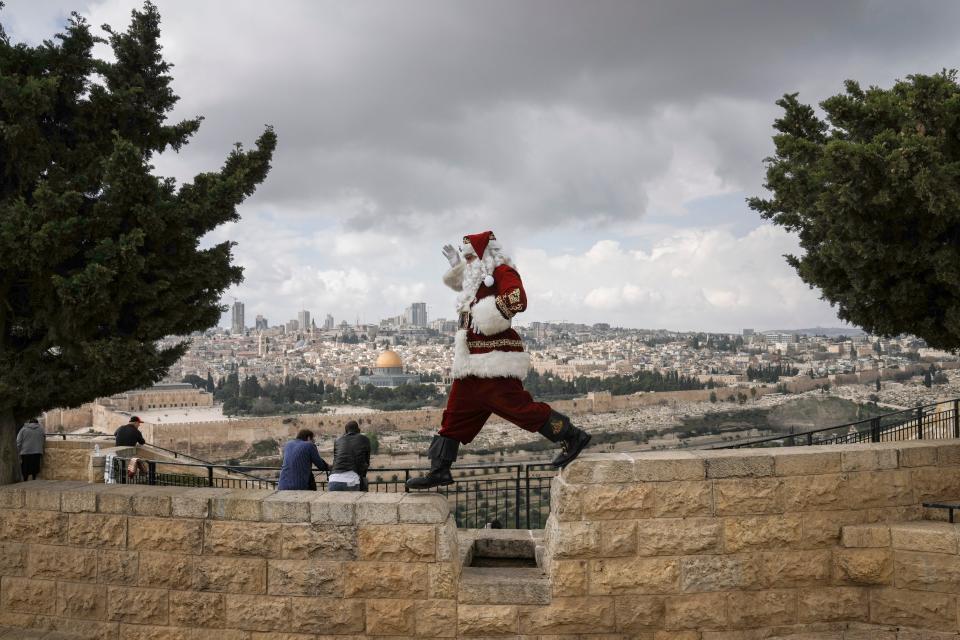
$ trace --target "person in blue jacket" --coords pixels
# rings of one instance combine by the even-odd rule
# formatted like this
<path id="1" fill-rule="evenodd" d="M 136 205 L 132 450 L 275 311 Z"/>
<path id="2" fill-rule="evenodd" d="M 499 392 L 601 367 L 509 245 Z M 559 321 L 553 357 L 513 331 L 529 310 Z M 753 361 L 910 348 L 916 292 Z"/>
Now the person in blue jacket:
<path id="1" fill-rule="evenodd" d="M 296 439 L 289 441 L 284 447 L 282 455 L 283 459 L 278 484 L 278 490 L 317 490 L 316 482 L 312 472 L 312 465 L 321 471 L 329 471 L 329 466 L 319 454 L 315 442 L 313 432 L 307 429 L 301 429 L 297 434 Z"/>

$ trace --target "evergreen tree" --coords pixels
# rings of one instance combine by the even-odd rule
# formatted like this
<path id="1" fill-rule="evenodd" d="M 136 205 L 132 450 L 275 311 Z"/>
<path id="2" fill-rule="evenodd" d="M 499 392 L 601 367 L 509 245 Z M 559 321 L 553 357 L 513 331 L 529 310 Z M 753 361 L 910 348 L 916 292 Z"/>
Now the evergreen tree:
<path id="1" fill-rule="evenodd" d="M 0 27 L 0 250 L 4 260 L 0 276 L 0 485 L 16 481 L 20 473 L 14 443 L 15 424 L 48 409 L 71 406 L 158 381 L 187 348 L 186 341 L 167 349 L 156 346 L 160 338 L 205 329 L 217 323 L 225 309 L 219 302 L 225 290 L 242 279 L 242 270 L 233 264 L 229 241 L 200 250 L 198 240 L 221 224 L 238 219 L 236 208 L 266 178 L 276 139 L 269 127 L 249 152 L 237 145 L 219 170 L 201 174 L 178 188 L 172 179 L 152 175 L 152 159 L 165 149 L 180 151 L 200 126 L 201 117 L 170 124 L 165 120 L 179 98 L 171 91 L 170 65 L 161 58 L 159 12 L 149 1 L 133 14 L 127 31 L 105 28 L 107 39 L 96 37 L 82 17 L 73 13 L 63 33 L 37 46 L 13 43 Z M 97 42 L 109 44 L 115 60 L 99 60 L 92 55 Z"/>

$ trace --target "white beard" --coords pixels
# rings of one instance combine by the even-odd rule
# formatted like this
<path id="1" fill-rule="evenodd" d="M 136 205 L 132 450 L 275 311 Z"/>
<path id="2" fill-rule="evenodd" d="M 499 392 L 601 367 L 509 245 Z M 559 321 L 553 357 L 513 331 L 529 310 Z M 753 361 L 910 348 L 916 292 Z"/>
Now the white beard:
<path id="1" fill-rule="evenodd" d="M 504 264 L 513 267 L 513 262 L 498 249 L 488 245 L 483 260 L 474 260 L 465 264 L 462 279 L 462 288 L 457 297 L 457 312 L 468 311 L 485 276 L 492 275 L 496 267 Z"/>

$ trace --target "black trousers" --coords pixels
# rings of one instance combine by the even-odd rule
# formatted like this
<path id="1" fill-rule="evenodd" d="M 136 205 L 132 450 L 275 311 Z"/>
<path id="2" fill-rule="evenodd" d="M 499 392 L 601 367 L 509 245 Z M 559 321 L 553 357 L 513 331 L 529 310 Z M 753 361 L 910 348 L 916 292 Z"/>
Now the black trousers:
<path id="1" fill-rule="evenodd" d="M 42 465 L 43 454 L 24 454 L 20 456 L 21 458 L 21 471 L 23 480 L 28 480 L 29 476 L 33 476 L 33 479 L 36 480 Z"/>

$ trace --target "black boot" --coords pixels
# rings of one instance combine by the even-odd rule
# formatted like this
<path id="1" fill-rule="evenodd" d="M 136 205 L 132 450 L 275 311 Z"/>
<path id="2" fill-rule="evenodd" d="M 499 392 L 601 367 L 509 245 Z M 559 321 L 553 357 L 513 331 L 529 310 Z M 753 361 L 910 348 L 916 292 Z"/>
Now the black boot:
<path id="1" fill-rule="evenodd" d="M 563 468 L 575 459 L 590 442 L 591 436 L 584 431 L 572 425 L 568 417 L 552 410 L 550 416 L 538 432 L 549 440 L 561 443 L 561 452 L 550 462 L 554 467 Z"/>
<path id="2" fill-rule="evenodd" d="M 431 461 L 431 471 L 425 476 L 406 480 L 406 489 L 429 489 L 434 487 L 452 484 L 454 480 L 450 472 L 450 466 L 456 459 L 460 443 L 456 440 L 443 436 L 435 435 L 428 450 L 428 456 Z"/>

